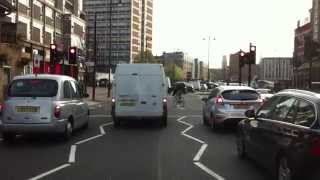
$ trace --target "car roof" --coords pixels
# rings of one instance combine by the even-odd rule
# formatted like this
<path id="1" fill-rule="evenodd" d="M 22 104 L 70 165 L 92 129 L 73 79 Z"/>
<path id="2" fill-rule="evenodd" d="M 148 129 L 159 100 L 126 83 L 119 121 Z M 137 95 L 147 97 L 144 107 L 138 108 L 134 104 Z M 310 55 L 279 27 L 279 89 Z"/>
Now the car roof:
<path id="1" fill-rule="evenodd" d="M 228 90 L 251 90 L 255 91 L 256 90 L 252 88 L 247 86 L 219 86 L 218 88 L 223 91 Z"/>
<path id="2" fill-rule="evenodd" d="M 69 76 L 61 75 L 46 74 L 42 74 L 34 75 L 36 74 L 32 74 L 28 75 L 23 75 L 14 77 L 13 80 L 24 79 L 49 79 L 58 81 L 65 80 L 75 80 L 75 79 Z"/>
<path id="3" fill-rule="evenodd" d="M 320 102 L 320 94 L 315 92 L 305 90 L 291 89 L 287 89 L 282 91 L 281 91 L 276 94 L 277 95 L 292 95 L 297 97 L 306 98 L 314 102 Z"/>

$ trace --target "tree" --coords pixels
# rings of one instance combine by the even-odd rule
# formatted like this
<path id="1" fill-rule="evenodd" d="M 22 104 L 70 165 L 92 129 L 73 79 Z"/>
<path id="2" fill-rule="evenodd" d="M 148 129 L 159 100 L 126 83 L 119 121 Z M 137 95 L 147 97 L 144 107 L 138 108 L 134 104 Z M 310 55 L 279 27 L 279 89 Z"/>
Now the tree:
<path id="1" fill-rule="evenodd" d="M 173 81 L 178 81 L 183 80 L 183 70 L 179 67 L 176 65 L 172 63 L 165 65 L 165 68 L 164 66 L 166 76 L 167 76 Z"/>
<path id="2" fill-rule="evenodd" d="M 156 60 L 153 55 L 151 51 L 150 50 L 146 50 L 146 51 L 143 52 L 145 53 L 140 52 L 134 57 L 134 61 L 137 63 L 157 63 Z"/>

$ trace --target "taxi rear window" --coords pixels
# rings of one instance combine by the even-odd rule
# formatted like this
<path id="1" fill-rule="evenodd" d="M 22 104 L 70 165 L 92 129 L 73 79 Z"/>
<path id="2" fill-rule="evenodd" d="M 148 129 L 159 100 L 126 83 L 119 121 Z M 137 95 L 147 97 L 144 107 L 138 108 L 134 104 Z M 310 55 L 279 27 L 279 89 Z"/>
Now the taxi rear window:
<path id="1" fill-rule="evenodd" d="M 58 87 L 58 85 L 57 81 L 53 80 L 45 79 L 20 79 L 18 80 L 14 80 L 10 85 L 8 91 L 8 96 L 11 97 L 53 97 L 57 95 Z"/>

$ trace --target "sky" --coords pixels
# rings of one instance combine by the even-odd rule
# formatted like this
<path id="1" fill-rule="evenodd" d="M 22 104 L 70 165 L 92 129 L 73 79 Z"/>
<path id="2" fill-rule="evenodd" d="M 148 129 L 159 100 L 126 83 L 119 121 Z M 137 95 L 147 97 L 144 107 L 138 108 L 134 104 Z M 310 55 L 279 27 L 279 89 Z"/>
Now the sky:
<path id="1" fill-rule="evenodd" d="M 164 52 L 182 51 L 194 58 L 198 58 L 206 63 L 208 62 L 208 37 L 216 40 L 211 40 L 210 53 L 210 67 L 218 68 L 221 67 L 222 56 L 225 55 L 229 58 L 230 53 L 234 53 L 240 50 L 248 51 L 250 42 L 257 46 L 257 59 L 264 57 L 292 57 L 294 42 L 294 30 L 297 26 L 297 21 L 300 20 L 304 21 L 306 17 L 309 17 L 309 10 L 312 6 L 312 0 L 154 0 L 154 23 L 153 46 L 153 54 L 160 55 Z"/>

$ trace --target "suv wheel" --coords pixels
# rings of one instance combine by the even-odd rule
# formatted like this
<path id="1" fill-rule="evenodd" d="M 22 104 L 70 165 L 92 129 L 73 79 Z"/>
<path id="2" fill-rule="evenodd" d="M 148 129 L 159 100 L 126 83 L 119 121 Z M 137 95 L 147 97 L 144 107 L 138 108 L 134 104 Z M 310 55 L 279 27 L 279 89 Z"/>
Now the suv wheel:
<path id="1" fill-rule="evenodd" d="M 206 119 L 204 111 L 203 112 L 203 123 L 205 126 L 209 126 L 208 120 Z"/>
<path id="2" fill-rule="evenodd" d="M 292 172 L 291 168 L 290 168 L 286 157 L 280 157 L 278 163 L 278 180 L 292 180 Z"/>
<path id="3" fill-rule="evenodd" d="M 212 130 L 215 130 L 216 128 L 215 117 L 212 113 L 210 116 L 210 125 Z"/>

